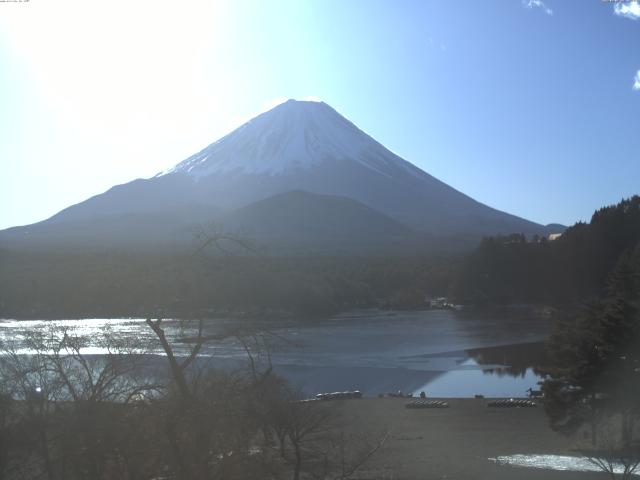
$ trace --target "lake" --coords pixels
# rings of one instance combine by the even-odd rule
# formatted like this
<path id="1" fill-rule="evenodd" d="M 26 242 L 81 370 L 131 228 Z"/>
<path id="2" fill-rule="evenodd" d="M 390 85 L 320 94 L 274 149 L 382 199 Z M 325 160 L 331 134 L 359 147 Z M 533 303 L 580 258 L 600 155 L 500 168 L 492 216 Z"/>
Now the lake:
<path id="1" fill-rule="evenodd" d="M 543 351 L 541 343 L 549 332 L 550 322 L 527 309 L 512 309 L 487 312 L 440 310 L 416 311 L 384 311 L 372 310 L 351 312 L 312 322 L 272 321 L 259 323 L 270 331 L 269 342 L 274 369 L 307 395 L 330 391 L 359 390 L 366 395 L 398 391 L 417 394 L 422 391 L 434 397 L 467 397 L 480 394 L 490 397 L 524 396 L 528 388 L 536 389 L 539 378 L 535 369 L 542 361 Z M 105 352 L 98 339 L 106 328 L 116 338 L 133 339 L 141 345 L 148 341 L 153 345 L 154 335 L 142 319 L 22 320 L 0 319 L 0 340 L 13 342 L 17 350 L 25 354 L 32 353 L 24 346 L 24 338 L 30 332 L 45 332 L 52 326 L 86 338 L 83 353 L 99 355 Z M 211 358 L 211 364 L 229 369 L 237 367 L 246 361 L 246 355 L 241 345 L 233 339 L 215 342 L 203 349 L 202 354 Z M 165 320 L 165 329 L 170 340 L 193 334 L 191 326 L 177 320 Z M 221 332 L 239 321 L 229 319 L 207 320 L 205 329 L 207 334 Z M 175 346 L 178 353 L 186 353 L 189 346 L 182 343 Z M 162 354 L 157 345 L 152 353 Z"/>

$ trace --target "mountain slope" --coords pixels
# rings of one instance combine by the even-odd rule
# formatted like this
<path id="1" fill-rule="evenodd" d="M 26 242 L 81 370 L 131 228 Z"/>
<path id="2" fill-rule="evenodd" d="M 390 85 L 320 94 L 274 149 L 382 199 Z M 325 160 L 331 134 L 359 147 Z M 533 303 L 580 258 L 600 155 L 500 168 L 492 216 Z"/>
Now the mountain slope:
<path id="1" fill-rule="evenodd" d="M 44 222 L 0 232 L 0 244 L 30 241 L 46 245 L 48 241 L 113 244 L 125 249 L 128 243 L 144 243 L 145 233 L 151 231 L 156 244 L 185 244 L 193 226 L 214 220 L 261 231 L 261 215 L 247 213 L 264 207 L 272 212 L 295 207 L 297 215 L 276 217 L 268 237 L 272 240 L 280 234 L 280 244 L 291 244 L 295 232 L 312 229 L 315 221 L 322 223 L 327 230 L 333 221 L 332 239 L 342 236 L 338 226 L 345 229 L 343 237 L 354 238 L 354 224 L 364 233 L 383 224 L 381 216 L 395 223 L 386 225 L 390 235 L 416 237 L 408 232 L 444 237 L 460 236 L 470 240 L 501 233 L 549 234 L 545 227 L 484 205 L 450 187 L 391 152 L 323 102 L 303 102 L 290 100 L 259 116 L 172 168 L 148 179 L 140 179 L 118 186 L 62 211 Z M 340 220 L 346 198 L 370 209 L 349 208 L 358 221 L 349 222 Z M 301 191 L 318 195 L 343 198 L 340 202 L 305 195 L 306 202 L 297 204 Z M 322 219 L 300 214 L 303 208 L 315 208 L 322 204 Z M 270 203 L 249 206 L 275 196 Z M 366 241 L 364 234 L 359 236 L 364 245 Z M 295 195 L 279 195 L 298 191 Z"/>
<path id="2" fill-rule="evenodd" d="M 341 197 L 313 194 L 302 191 L 294 191 L 276 195 L 241 208 L 221 217 L 219 222 L 227 228 L 237 232 L 256 244 L 269 247 L 273 251 L 295 251 L 299 253 L 335 253 L 357 250 L 368 253 L 378 252 L 392 249 L 409 248 L 416 250 L 425 237 L 390 218 L 352 199 Z"/>

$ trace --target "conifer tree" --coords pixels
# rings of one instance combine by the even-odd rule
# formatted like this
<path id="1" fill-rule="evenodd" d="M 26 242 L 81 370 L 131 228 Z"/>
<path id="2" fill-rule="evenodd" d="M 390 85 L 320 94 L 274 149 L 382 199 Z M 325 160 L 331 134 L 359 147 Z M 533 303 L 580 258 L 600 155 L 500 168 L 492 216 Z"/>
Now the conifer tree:
<path id="1" fill-rule="evenodd" d="M 598 422 L 614 414 L 620 415 L 623 420 L 622 436 L 625 443 L 631 441 L 629 429 L 640 412 L 640 243 L 634 249 L 626 252 L 622 255 L 608 281 L 606 291 L 602 298 L 586 307 L 577 318 L 561 322 L 547 344 L 553 367 L 548 372 L 542 386 L 545 397 L 545 406 L 553 428 L 570 434 L 584 424 L 592 425 L 592 441 L 597 444 L 596 429 Z"/>

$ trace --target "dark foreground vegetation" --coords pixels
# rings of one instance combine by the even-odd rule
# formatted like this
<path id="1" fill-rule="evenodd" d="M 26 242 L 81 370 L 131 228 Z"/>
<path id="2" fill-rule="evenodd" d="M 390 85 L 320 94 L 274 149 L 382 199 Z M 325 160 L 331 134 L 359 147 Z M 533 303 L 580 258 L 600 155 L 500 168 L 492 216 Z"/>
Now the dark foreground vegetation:
<path id="1" fill-rule="evenodd" d="M 583 429 L 582 442 L 588 454 L 596 457 L 603 470 L 611 473 L 611 458 L 625 465 L 624 478 L 630 478 L 640 465 L 640 243 L 634 248 L 627 251 L 621 256 L 607 281 L 605 291 L 601 297 L 587 305 L 578 314 L 561 317 L 547 344 L 551 366 L 541 387 L 545 398 L 545 406 L 553 429 L 573 435 Z"/>
<path id="2" fill-rule="evenodd" d="M 145 346 L 116 339 L 106 330 L 101 343 L 109 354 L 89 357 L 81 351 L 87 339 L 69 336 L 65 330 L 52 329 L 45 335 L 32 335 L 26 340 L 32 355 L 21 355 L 5 343 L 0 361 L 0 478 L 61 480 L 174 479 L 194 480 L 215 479 L 347 479 L 356 473 L 382 446 L 386 438 L 385 432 L 353 427 L 341 417 L 339 405 L 332 402 L 302 402 L 283 380 L 273 374 L 267 361 L 260 362 L 263 344 L 261 335 L 254 332 L 228 332 L 247 349 L 248 368 L 233 372 L 224 372 L 199 355 L 202 344 L 213 339 L 200 334 L 190 340 L 192 345 L 189 356 L 176 357 L 164 334 L 162 320 L 147 320 L 166 356 L 149 363 L 150 357 L 143 354 Z"/>

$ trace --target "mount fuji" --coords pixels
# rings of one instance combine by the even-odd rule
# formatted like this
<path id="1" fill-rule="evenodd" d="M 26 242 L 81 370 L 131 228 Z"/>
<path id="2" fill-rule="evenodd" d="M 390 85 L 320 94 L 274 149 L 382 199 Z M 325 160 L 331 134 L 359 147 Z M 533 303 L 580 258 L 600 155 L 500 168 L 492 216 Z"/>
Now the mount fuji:
<path id="1" fill-rule="evenodd" d="M 399 249 L 437 243 L 438 239 L 462 238 L 471 241 L 487 235 L 517 233 L 546 235 L 559 227 L 546 227 L 484 205 L 440 181 L 387 149 L 325 103 L 290 100 L 258 116 L 194 155 L 149 179 L 140 179 L 118 186 L 62 211 L 47 220 L 26 227 L 16 227 L 0 232 L 0 245 L 94 245 L 120 248 L 183 245 L 191 239 L 194 225 L 215 221 L 224 228 L 243 232 L 259 244 L 308 252 L 344 250 L 376 250 Z"/>

